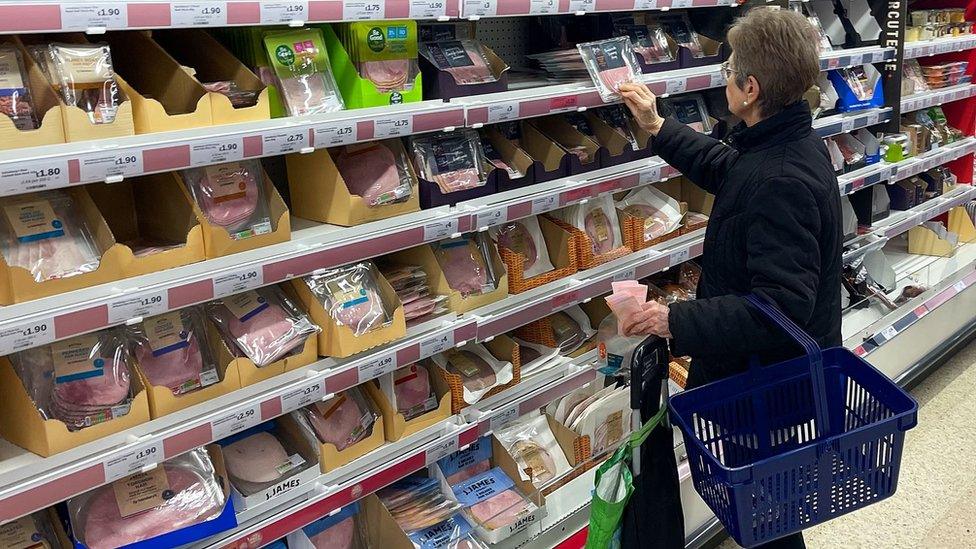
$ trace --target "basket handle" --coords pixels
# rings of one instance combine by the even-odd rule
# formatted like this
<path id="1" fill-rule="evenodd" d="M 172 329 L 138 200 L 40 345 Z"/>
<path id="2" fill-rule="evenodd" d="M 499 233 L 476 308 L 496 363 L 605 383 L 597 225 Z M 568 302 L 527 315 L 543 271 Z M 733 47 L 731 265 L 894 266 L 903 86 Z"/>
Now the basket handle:
<path id="1" fill-rule="evenodd" d="M 749 303 L 780 328 L 804 349 L 809 365 L 815 407 L 817 430 L 822 433 L 829 431 L 829 417 L 827 408 L 826 385 L 824 377 L 822 352 L 816 341 L 775 306 L 764 299 L 754 294 L 744 296 Z M 753 361 L 753 367 L 759 362 Z"/>

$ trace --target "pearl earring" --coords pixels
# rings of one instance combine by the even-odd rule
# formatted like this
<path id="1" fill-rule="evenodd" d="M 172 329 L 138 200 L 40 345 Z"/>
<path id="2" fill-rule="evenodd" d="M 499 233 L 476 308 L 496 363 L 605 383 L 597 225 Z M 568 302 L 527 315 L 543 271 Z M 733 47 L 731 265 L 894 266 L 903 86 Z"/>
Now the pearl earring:
<path id="1" fill-rule="evenodd" d="M 743 101 L 742 104 L 744 106 L 748 106 L 748 101 Z"/>

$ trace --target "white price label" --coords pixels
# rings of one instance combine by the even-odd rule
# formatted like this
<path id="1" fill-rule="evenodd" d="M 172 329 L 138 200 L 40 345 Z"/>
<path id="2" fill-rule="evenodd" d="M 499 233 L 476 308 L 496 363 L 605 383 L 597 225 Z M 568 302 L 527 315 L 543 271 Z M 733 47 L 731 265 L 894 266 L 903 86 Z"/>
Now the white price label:
<path id="1" fill-rule="evenodd" d="M 368 0 L 364 1 L 360 0 L 347 0 L 343 2 L 343 17 L 347 20 L 360 20 L 383 19 L 385 15 L 385 0 Z"/>
<path id="2" fill-rule="evenodd" d="M 262 1 L 260 4 L 260 19 L 262 24 L 287 24 L 293 22 L 303 22 L 307 21 L 308 13 L 308 1 L 274 2 L 266 2 Z"/>
<path id="3" fill-rule="evenodd" d="M 398 366 L 395 351 L 391 351 L 361 364 L 357 366 L 359 383 L 363 383 L 370 380 L 375 379 L 387 373 L 394 371 Z"/>
<path id="4" fill-rule="evenodd" d="M 965 280 L 961 280 L 956 282 L 953 286 L 954 290 L 955 288 L 956 293 L 962 292 L 966 287 L 966 285 Z"/>
<path id="5" fill-rule="evenodd" d="M 437 221 L 424 225 L 424 240 L 426 241 L 437 240 L 447 238 L 458 232 L 458 222 L 457 218 L 447 220 Z"/>
<path id="6" fill-rule="evenodd" d="M 498 0 L 464 0 L 462 8 L 462 17 L 477 17 L 494 16 L 497 12 L 497 4 Z"/>
<path id="7" fill-rule="evenodd" d="M 871 126 L 879 123 L 880 117 L 879 113 L 875 112 L 867 114 L 867 126 Z"/>
<path id="8" fill-rule="evenodd" d="M 413 116 L 408 114 L 401 117 L 374 120 L 374 137 L 378 138 L 408 135 L 412 133 Z"/>
<path id="9" fill-rule="evenodd" d="M 612 278 L 613 281 L 616 282 L 632 280 L 636 280 L 636 272 L 634 268 L 629 268 L 614 274 Z"/>
<path id="10" fill-rule="evenodd" d="M 558 206 L 558 195 L 553 194 L 542 197 L 536 198 L 532 200 L 532 214 L 534 215 L 550 211 L 556 209 Z"/>
<path id="11" fill-rule="evenodd" d="M 574 13 L 579 12 L 591 12 L 595 11 L 595 0 L 570 0 L 569 5 L 569 11 Z"/>
<path id="12" fill-rule="evenodd" d="M 513 403 L 493 414 L 490 420 L 490 429 L 494 432 L 504 429 L 509 424 L 520 416 L 519 403 Z"/>
<path id="13" fill-rule="evenodd" d="M 458 450 L 458 439 L 457 435 L 452 435 L 450 439 L 444 442 L 439 443 L 426 450 L 426 463 L 429 465 L 434 463 Z"/>
<path id="14" fill-rule="evenodd" d="M 519 118 L 520 107 L 518 101 L 510 102 L 495 104 L 488 105 L 487 123 L 495 123 Z"/>
<path id="15" fill-rule="evenodd" d="M 325 393 L 325 381 L 323 376 L 315 379 L 310 380 L 303 385 L 281 395 L 281 403 L 282 413 L 286 413 L 300 408 L 321 400 Z"/>
<path id="16" fill-rule="evenodd" d="M 657 165 L 641 171 L 639 174 L 639 184 L 643 185 L 660 181 L 661 177 L 662 166 Z"/>
<path id="17" fill-rule="evenodd" d="M 227 26 L 227 7 L 226 2 L 172 2 L 171 7 L 171 26 L 176 27 L 221 26 Z"/>
<path id="18" fill-rule="evenodd" d="M 895 337 L 898 333 L 896 327 L 892 325 L 887 327 L 881 331 L 881 335 L 886 339 L 884 340 L 889 340 Z"/>
<path id="19" fill-rule="evenodd" d="M 24 163 L 18 163 L 14 166 L 4 167 L 0 166 L 0 190 L 5 194 L 16 194 L 55 187 L 65 186 L 69 184 L 68 160 L 47 160 Z"/>
<path id="20" fill-rule="evenodd" d="M 671 7 L 672 9 L 676 9 L 689 8 L 693 6 L 693 0 L 672 0 Z"/>
<path id="21" fill-rule="evenodd" d="M 717 73 L 710 74 L 710 80 L 709 87 L 712 88 L 723 86 L 727 83 L 724 75 L 720 71 Z"/>
<path id="22" fill-rule="evenodd" d="M 669 266 L 673 267 L 689 260 L 690 254 L 690 249 L 686 248 L 672 253 L 669 257 Z"/>
<path id="23" fill-rule="evenodd" d="M 476 228 L 485 228 L 502 223 L 507 221 L 507 206 L 502 206 L 502 207 L 478 211 L 476 219 Z"/>
<path id="24" fill-rule="evenodd" d="M 854 128 L 855 123 L 855 119 L 851 117 L 845 117 L 842 121 L 842 125 L 841 132 L 846 133 L 851 132 Z"/>
<path id="25" fill-rule="evenodd" d="M 687 84 L 687 80 L 683 78 L 677 79 L 671 79 L 666 82 L 666 93 L 670 94 L 685 92 Z"/>
<path id="26" fill-rule="evenodd" d="M 419 359 L 427 358 L 436 354 L 452 348 L 455 344 L 453 331 L 426 339 L 420 342 L 419 347 Z"/>
<path id="27" fill-rule="evenodd" d="M 354 121 L 345 121 L 322 124 L 313 127 L 314 143 L 317 148 L 330 147 L 350 144 L 355 143 L 358 139 L 358 122 Z"/>
<path id="28" fill-rule="evenodd" d="M 39 321 L 31 322 L 25 325 L 9 328 L 0 331 L 0 355 L 5 355 L 25 349 L 50 343 L 55 340 L 55 328 L 53 317 Z"/>
<path id="29" fill-rule="evenodd" d="M 849 59 L 847 65 L 851 66 L 860 65 L 864 63 L 864 58 L 862 54 L 852 54 Z"/>
<path id="30" fill-rule="evenodd" d="M 91 28 L 122 29 L 127 26 L 127 13 L 125 3 L 117 2 L 104 2 L 100 3 L 90 3 L 80 4 L 64 3 L 60 4 L 61 18 L 61 30 L 86 30 Z"/>
<path id="31" fill-rule="evenodd" d="M 190 159 L 191 165 L 195 166 L 208 165 L 242 160 L 244 156 L 243 138 L 239 137 L 230 137 L 199 143 L 190 144 Z"/>
<path id="32" fill-rule="evenodd" d="M 213 278 L 214 292 L 214 298 L 222 297 L 239 293 L 259 287 L 263 285 L 263 268 L 259 266 L 255 266 L 220 275 Z"/>
<path id="33" fill-rule="evenodd" d="M 86 155 L 79 159 L 80 176 L 81 180 L 86 182 L 97 181 L 103 181 L 111 177 L 124 176 L 135 176 L 143 173 L 143 156 L 141 150 L 121 150 L 123 151 L 102 152 Z"/>
<path id="34" fill-rule="evenodd" d="M 117 323 L 124 322 L 137 317 L 149 317 L 169 310 L 168 301 L 168 290 L 164 289 L 150 292 L 137 293 L 133 295 L 123 295 L 108 304 L 108 323 Z"/>
<path id="35" fill-rule="evenodd" d="M 302 128 L 298 128 L 288 131 L 281 130 L 263 134 L 263 155 L 283 154 L 296 152 L 308 146 L 308 133 L 306 129 Z"/>
<path id="36" fill-rule="evenodd" d="M 211 421 L 212 436 L 213 440 L 219 440 L 226 437 L 254 426 L 260 423 L 262 419 L 259 405 L 257 404 L 247 408 L 231 412 Z"/>
<path id="37" fill-rule="evenodd" d="M 446 0 L 410 0 L 409 17 L 412 19 L 421 19 L 434 18 L 446 16 Z"/>
<path id="38" fill-rule="evenodd" d="M 635 0 L 634 7 L 635 10 L 653 10 L 657 9 L 658 4 L 657 0 Z"/>
<path id="39" fill-rule="evenodd" d="M 162 440 L 157 440 L 110 459 L 104 462 L 105 481 L 110 482 L 119 479 L 137 472 L 150 465 L 163 462 L 165 460 Z"/>
<path id="40" fill-rule="evenodd" d="M 530 0 L 530 8 L 529 15 L 542 14 L 552 14 L 558 12 L 558 0 Z"/>

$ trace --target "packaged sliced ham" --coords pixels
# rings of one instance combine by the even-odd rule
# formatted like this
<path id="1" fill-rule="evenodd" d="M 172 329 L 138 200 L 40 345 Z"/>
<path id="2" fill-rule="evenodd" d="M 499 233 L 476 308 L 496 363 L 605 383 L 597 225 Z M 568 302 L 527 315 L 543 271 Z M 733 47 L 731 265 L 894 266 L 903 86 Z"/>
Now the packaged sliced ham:
<path id="1" fill-rule="evenodd" d="M 311 322 L 307 315 L 277 286 L 268 286 L 212 301 L 207 306 L 208 316 L 217 326 L 222 335 L 259 368 L 272 363 L 304 345 L 307 338 L 321 332 L 320 328 Z"/>
<path id="2" fill-rule="evenodd" d="M 476 131 L 465 129 L 452 132 L 444 132 L 413 137 L 410 141 L 414 159 L 414 166 L 423 179 L 437 184 L 443 194 L 485 186 L 487 180 L 487 174 L 484 167 L 485 161 L 480 140 Z"/>
<path id="3" fill-rule="evenodd" d="M 493 434 L 499 440 L 519 466 L 521 476 L 525 480 L 531 480 L 538 486 L 544 484 L 569 472 L 572 468 L 550 427 L 546 416 L 538 413 L 520 418 L 501 431 L 497 431 Z"/>
<path id="4" fill-rule="evenodd" d="M 598 455 L 612 449 L 617 444 L 622 441 L 625 435 L 629 434 L 631 424 L 629 394 L 629 388 L 622 387 L 599 399 L 588 406 L 576 419 L 570 427 L 582 436 L 589 436 L 593 455 Z"/>
<path id="5" fill-rule="evenodd" d="M 250 496 L 268 488 L 275 483 L 299 473 L 318 464 L 308 461 L 287 437 L 280 436 L 277 431 L 276 424 L 272 421 L 247 430 L 220 441 L 229 478 L 234 487 L 244 496 Z"/>
<path id="6" fill-rule="evenodd" d="M 533 216 L 515 221 L 511 221 L 491 229 L 492 235 L 499 247 L 508 249 L 525 257 L 525 262 L 523 268 L 523 276 L 527 279 L 554 270 L 554 267 L 550 260 L 548 249 L 537 218 Z"/>
<path id="7" fill-rule="evenodd" d="M 360 505 L 358 501 L 339 509 L 336 513 L 321 518 L 287 536 L 288 547 L 292 549 L 366 549 L 364 526 L 360 514 Z"/>
<path id="8" fill-rule="evenodd" d="M 438 479 L 413 476 L 400 480 L 377 492 L 378 497 L 398 524 L 408 535 L 419 530 L 427 529 L 453 516 L 462 507 L 459 503 L 445 496 L 441 491 Z"/>
<path id="9" fill-rule="evenodd" d="M 27 392 L 44 419 L 55 419 L 63 422 L 72 432 L 129 414 L 133 392 L 131 385 L 131 360 L 121 328 L 111 328 L 94 333 L 55 342 L 45 346 L 33 348 L 10 355 L 11 364 L 23 383 Z"/>
<path id="10" fill-rule="evenodd" d="M 15 46 L 0 46 L 0 114 L 5 115 L 13 122 L 15 128 L 22 130 L 32 130 L 38 128 L 38 123 L 31 98 L 28 73 L 20 52 Z"/>
<path id="11" fill-rule="evenodd" d="M 563 311 L 551 314 L 548 318 L 554 339 L 562 354 L 569 354 L 576 350 L 589 338 L 597 332 L 591 325 L 589 318 L 579 305 L 573 305 Z"/>
<path id="12" fill-rule="evenodd" d="M 0 241 L 4 258 L 8 266 L 24 268 L 30 272 L 36 282 L 65 278 L 97 270 L 103 252 L 93 236 L 93 232 L 72 195 L 62 190 L 49 190 L 40 192 L 1 198 L 0 203 L 3 210 L 0 225 Z"/>
<path id="13" fill-rule="evenodd" d="M 449 73 L 458 85 L 467 85 L 488 83 L 497 81 L 497 76 L 490 66 L 484 46 L 475 40 L 446 40 L 448 41 L 429 42 L 420 45 L 420 53 L 433 65 L 442 71 Z"/>
<path id="14" fill-rule="evenodd" d="M 207 451 L 201 447 L 167 461 L 150 471 L 137 473 L 68 500 L 67 505 L 74 537 L 90 549 L 112 549 L 151 539 L 157 536 L 212 519 L 222 512 L 225 502 L 225 496 Z"/>
<path id="15" fill-rule="evenodd" d="M 704 52 L 697 32 L 693 28 L 687 15 L 683 13 L 679 15 L 670 15 L 659 17 L 658 20 L 664 30 L 676 43 L 685 48 L 691 53 L 693 57 L 700 58 L 704 56 Z"/>
<path id="16" fill-rule="evenodd" d="M 216 383 L 220 380 L 206 328 L 206 314 L 203 306 L 193 306 L 151 317 L 138 324 L 126 328 L 130 348 L 140 371 L 152 386 L 169 387 L 175 395 L 185 394 Z"/>
<path id="17" fill-rule="evenodd" d="M 647 186 L 631 191 L 620 201 L 616 205 L 620 210 L 635 218 L 644 219 L 644 238 L 645 242 L 667 234 L 679 228 L 682 217 L 679 203 L 673 198 L 653 186 Z"/>
<path id="18" fill-rule="evenodd" d="M 495 387 L 507 384 L 513 379 L 513 367 L 510 362 L 498 360 L 482 344 L 473 344 L 460 348 L 453 348 L 432 357 L 433 362 L 445 370 L 461 377 L 463 389 L 463 399 L 468 404 L 473 404 L 477 402 L 489 391 Z"/>
<path id="19" fill-rule="evenodd" d="M 458 238 L 443 240 L 430 245 L 450 287 L 465 297 L 493 292 L 497 289 L 499 274 L 495 272 L 492 246 L 487 236 L 482 232 L 465 234 Z"/>
<path id="20" fill-rule="evenodd" d="M 235 81 L 230 80 L 228 81 L 204 82 L 200 84 L 209 92 L 218 93 L 228 98 L 234 108 L 244 108 L 253 106 L 257 103 L 260 91 L 256 90 L 242 90 Z"/>
<path id="21" fill-rule="evenodd" d="M 491 436 L 485 436 L 478 439 L 463 450 L 458 451 L 438 460 L 436 469 L 439 475 L 444 478 L 448 485 L 453 485 L 485 472 L 491 469 L 492 449 L 492 443 Z"/>
<path id="22" fill-rule="evenodd" d="M 461 513 L 455 513 L 448 519 L 427 528 L 411 532 L 408 536 L 416 549 L 486 549 L 485 545 L 476 537 L 473 526 Z"/>
<path id="23" fill-rule="evenodd" d="M 520 377 L 523 379 L 539 374 L 563 363 L 564 359 L 560 356 L 558 348 L 552 348 L 522 340 L 518 338 L 514 338 L 515 342 L 519 345 L 519 351 L 521 363 L 520 372 Z"/>
<path id="24" fill-rule="evenodd" d="M 381 294 L 378 280 L 381 275 L 373 263 L 366 261 L 308 276 L 303 279 L 312 293 L 337 324 L 349 328 L 357 337 L 392 323 L 395 304 L 386 302 Z"/>
<path id="25" fill-rule="evenodd" d="M 437 408 L 439 403 L 431 381 L 431 374 L 423 364 L 416 363 L 397 370 L 393 373 L 393 403 L 398 413 L 402 414 L 407 421 L 420 416 Z"/>
<path id="26" fill-rule="evenodd" d="M 619 224 L 612 196 L 608 194 L 588 201 L 585 203 L 573 205 L 554 212 L 554 216 L 586 233 L 590 241 L 591 248 L 594 255 L 606 254 L 623 245 Z"/>
<path id="27" fill-rule="evenodd" d="M 660 24 L 655 23 L 647 24 L 634 24 L 631 19 L 631 24 L 624 24 L 618 25 L 615 20 L 615 34 L 622 36 L 628 36 L 632 41 L 634 53 L 641 57 L 645 64 L 651 64 L 675 61 L 675 55 L 672 51 L 663 28 Z"/>
<path id="28" fill-rule="evenodd" d="M 598 379 L 572 391 L 563 397 L 547 405 L 545 411 L 551 415 L 558 422 L 565 425 L 568 417 L 576 405 L 595 393 L 598 389 L 597 383 L 602 383 L 602 380 Z"/>
<path id="29" fill-rule="evenodd" d="M 465 506 L 464 514 L 476 524 L 488 531 L 501 529 L 515 522 L 536 510 L 537 506 L 524 495 L 519 492 L 514 483 L 501 468 L 496 467 L 486 472 L 468 479 L 451 487 L 457 500 Z"/>
<path id="30" fill-rule="evenodd" d="M 430 316 L 435 316 L 443 314 L 449 310 L 444 304 L 447 300 L 447 296 L 431 294 L 427 282 L 427 274 L 420 266 L 414 265 L 406 266 L 384 266 L 381 271 L 394 290 L 404 309 L 405 320 L 419 322 Z"/>
<path id="31" fill-rule="evenodd" d="M 400 140 L 385 140 L 381 141 L 346 146 L 341 148 L 335 153 L 334 160 L 337 168 L 351 193 L 363 198 L 369 208 L 406 201 L 411 196 L 415 182 L 413 176 L 408 167 L 408 158 Z"/>
<path id="32" fill-rule="evenodd" d="M 690 94 L 677 97 L 670 97 L 662 99 L 664 105 L 673 111 L 675 118 L 682 123 L 701 133 L 709 133 L 712 129 L 712 125 L 704 99 L 700 94 Z"/>
<path id="33" fill-rule="evenodd" d="M 269 198 L 265 191 L 264 172 L 258 160 L 247 160 L 199 168 L 191 168 L 182 172 L 182 177 L 191 195 L 210 224 L 225 228 L 233 239 L 238 240 L 273 232 L 275 220 L 271 220 Z"/>
<path id="34" fill-rule="evenodd" d="M 52 83 L 60 94 L 66 105 L 80 107 L 87 114 L 91 124 L 109 124 L 115 121 L 118 108 L 125 99 L 116 81 L 110 50 L 108 44 L 75 44 L 53 43 L 48 46 L 45 62 L 41 65 L 47 65 L 51 73 Z"/>
<path id="35" fill-rule="evenodd" d="M 416 22 L 409 20 L 374 21 L 356 22 L 336 26 L 337 33 L 361 78 L 370 81 L 378 93 L 407 92 L 413 89 L 419 71 Z"/>
<path id="36" fill-rule="evenodd" d="M 39 511 L 0 526 L 0 546 L 9 549 L 55 549 L 61 547 L 47 511 Z"/>
<path id="37" fill-rule="evenodd" d="M 578 44 L 577 47 L 592 80 L 603 102 L 612 102 L 620 100 L 619 85 L 623 83 L 640 82 L 640 67 L 634 55 L 632 43 L 628 37 L 619 37 L 610 39 Z"/>
<path id="38" fill-rule="evenodd" d="M 339 452 L 370 436 L 379 413 L 372 401 L 359 387 L 354 387 L 325 401 L 318 402 L 295 411 L 292 415 L 303 425 L 307 426 L 315 435 L 319 442 L 334 445 Z"/>
<path id="39" fill-rule="evenodd" d="M 315 27 L 266 33 L 264 39 L 265 47 L 280 85 L 282 96 L 289 115 L 300 116 L 344 110 L 344 104 L 332 74 L 328 56 L 321 31 Z"/>
<path id="40" fill-rule="evenodd" d="M 506 163 L 501 154 L 492 144 L 482 128 L 478 133 L 483 147 L 483 152 L 486 159 L 493 166 L 497 169 L 504 170 L 510 179 L 522 178 L 525 174 L 516 166 Z"/>

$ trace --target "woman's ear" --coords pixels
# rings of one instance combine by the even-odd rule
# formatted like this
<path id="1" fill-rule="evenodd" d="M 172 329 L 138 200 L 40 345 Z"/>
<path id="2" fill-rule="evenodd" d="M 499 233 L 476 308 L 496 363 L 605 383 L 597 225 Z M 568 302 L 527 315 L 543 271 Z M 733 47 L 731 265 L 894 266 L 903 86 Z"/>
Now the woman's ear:
<path id="1" fill-rule="evenodd" d="M 745 89 L 743 90 L 746 94 L 750 103 L 754 103 L 757 101 L 760 94 L 760 85 L 758 80 L 754 76 L 750 75 L 747 78 Z"/>

